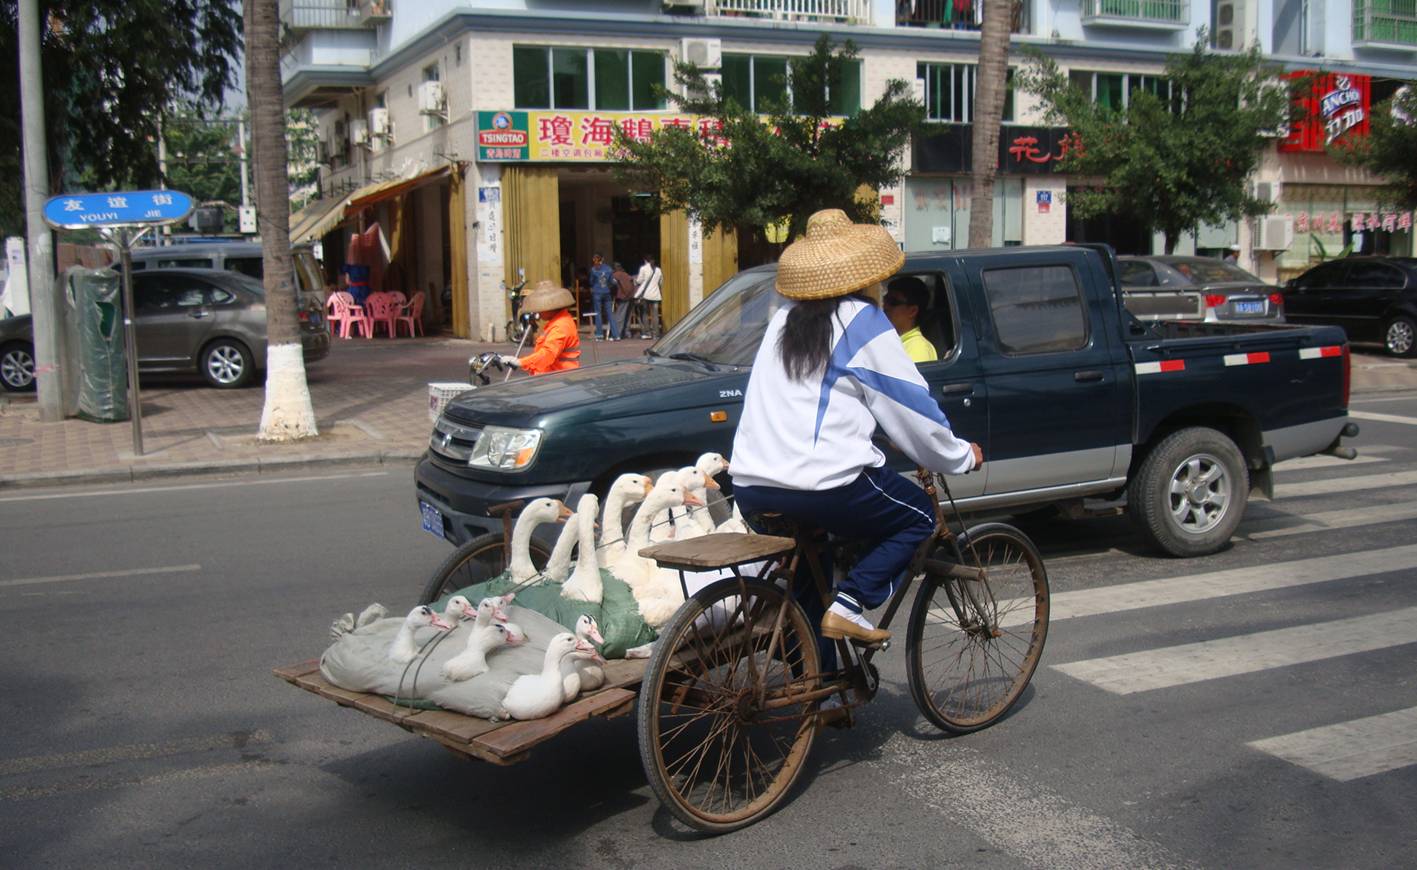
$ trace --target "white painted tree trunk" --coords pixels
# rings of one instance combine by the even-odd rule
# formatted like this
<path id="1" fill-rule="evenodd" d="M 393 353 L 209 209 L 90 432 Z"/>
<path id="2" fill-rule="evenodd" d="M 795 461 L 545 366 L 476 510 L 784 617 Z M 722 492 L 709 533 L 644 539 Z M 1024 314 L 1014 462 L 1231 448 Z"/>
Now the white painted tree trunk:
<path id="1" fill-rule="evenodd" d="M 259 431 L 259 439 L 268 442 L 282 442 L 318 436 L 315 416 L 304 369 L 302 345 L 298 343 L 268 347 L 265 399 Z"/>

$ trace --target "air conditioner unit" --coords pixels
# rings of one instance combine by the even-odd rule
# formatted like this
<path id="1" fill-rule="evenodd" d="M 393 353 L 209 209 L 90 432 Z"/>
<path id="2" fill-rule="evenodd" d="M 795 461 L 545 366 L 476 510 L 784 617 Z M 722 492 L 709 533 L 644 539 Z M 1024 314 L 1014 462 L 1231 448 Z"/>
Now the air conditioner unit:
<path id="1" fill-rule="evenodd" d="M 1220 0 L 1215 7 L 1215 24 L 1213 38 L 1213 47 L 1223 50 L 1241 50 L 1244 44 L 1243 29 L 1243 10 L 1240 3 L 1229 0 Z"/>
<path id="2" fill-rule="evenodd" d="M 368 112 L 368 127 L 371 137 L 388 137 L 390 132 L 389 112 L 387 108 L 377 107 Z"/>
<path id="3" fill-rule="evenodd" d="M 1263 203 L 1272 205 L 1278 202 L 1280 197 L 1281 183 L 1277 181 L 1255 181 L 1252 187 L 1252 194 L 1255 199 Z"/>
<path id="4" fill-rule="evenodd" d="M 354 119 L 349 122 L 349 139 L 352 144 L 359 146 L 364 146 L 369 144 L 370 140 L 368 123 L 363 119 Z"/>
<path id="5" fill-rule="evenodd" d="M 1267 216 L 1256 219 L 1256 232 L 1253 246 L 1256 250 L 1279 251 L 1288 249 L 1293 243 L 1294 231 L 1292 218 L 1287 216 Z"/>
<path id="6" fill-rule="evenodd" d="M 682 40 L 680 58 L 681 62 L 694 64 L 702 69 L 720 70 L 722 63 L 722 54 L 721 39 L 712 39 L 686 38 Z"/>
<path id="7" fill-rule="evenodd" d="M 443 85 L 440 81 L 427 81 L 420 85 L 418 91 L 418 105 L 420 114 L 440 115 L 444 113 L 446 103 Z"/>

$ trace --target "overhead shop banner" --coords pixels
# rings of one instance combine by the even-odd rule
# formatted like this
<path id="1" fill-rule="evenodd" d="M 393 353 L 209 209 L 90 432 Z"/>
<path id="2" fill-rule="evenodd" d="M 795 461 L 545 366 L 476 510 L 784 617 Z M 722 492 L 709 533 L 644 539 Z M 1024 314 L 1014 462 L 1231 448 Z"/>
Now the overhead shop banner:
<path id="1" fill-rule="evenodd" d="M 1056 164 L 1077 146 L 1075 134 L 1065 127 L 1041 127 L 1006 125 L 1001 130 L 998 147 L 998 171 L 1007 174 L 1046 174 L 1056 171 Z M 972 168 L 972 125 L 946 125 L 931 134 L 915 137 L 912 166 L 915 172 L 936 173 L 969 172 Z"/>
<path id="2" fill-rule="evenodd" d="M 697 130 L 700 135 L 712 139 L 720 128 L 716 119 L 679 114 L 618 112 L 538 111 L 480 111 L 477 120 L 477 161 L 482 162 L 605 162 L 614 160 L 613 149 L 617 127 L 634 141 L 648 141 L 656 130 L 672 127 Z"/>
<path id="3" fill-rule="evenodd" d="M 1305 79 L 1309 81 L 1308 93 L 1295 98 L 1301 115 L 1291 126 L 1288 134 L 1278 145 L 1278 150 L 1285 152 L 1323 152 L 1329 146 L 1344 140 L 1367 135 L 1369 130 L 1370 96 L 1370 77 L 1365 75 L 1341 74 L 1320 74 L 1316 70 L 1288 73 L 1285 77 L 1292 80 Z"/>

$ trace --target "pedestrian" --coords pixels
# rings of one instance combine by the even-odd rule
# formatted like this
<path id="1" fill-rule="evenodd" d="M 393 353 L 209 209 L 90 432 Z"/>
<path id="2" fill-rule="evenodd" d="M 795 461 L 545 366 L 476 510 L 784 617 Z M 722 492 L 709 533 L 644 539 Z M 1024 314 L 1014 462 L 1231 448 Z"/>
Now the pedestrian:
<path id="1" fill-rule="evenodd" d="M 1238 262 L 1238 256 L 1241 249 L 1238 244 L 1232 244 L 1224 258 L 1224 261 L 1228 263 L 1235 264 Z"/>
<path id="2" fill-rule="evenodd" d="M 917 276 L 902 276 L 891 281 L 884 295 L 882 303 L 883 311 L 899 335 L 902 344 L 911 360 L 918 364 L 938 360 L 937 348 L 924 335 L 918 325 L 920 316 L 928 306 L 929 293 L 925 283 Z"/>
<path id="3" fill-rule="evenodd" d="M 521 308 L 522 313 L 535 314 L 545 325 L 536 338 L 533 351 L 526 356 L 519 358 L 509 355 L 499 356 L 502 363 L 533 375 L 578 368 L 580 356 L 579 335 L 575 320 L 569 309 L 574 306 L 575 300 L 571 292 L 548 279 L 540 281 L 524 298 Z"/>
<path id="4" fill-rule="evenodd" d="M 878 225 L 854 225 L 841 209 L 813 213 L 804 235 L 781 254 L 774 287 L 789 302 L 772 315 L 753 363 L 731 456 L 731 473 L 738 506 L 750 525 L 760 513 L 777 512 L 801 525 L 869 542 L 869 549 L 840 583 L 827 612 L 813 588 L 799 599 L 819 623 L 821 638 L 882 642 L 890 633 L 875 628 L 864 613 L 885 603 L 918 546 L 935 528 L 934 504 L 921 487 L 886 466 L 886 457 L 871 439 L 877 427 L 914 462 L 936 473 L 963 474 L 983 462 L 980 446 L 957 437 L 889 321 L 868 295 L 902 266 L 905 256 L 886 230 Z M 829 655 L 833 646 L 824 641 L 818 645 Z"/>
<path id="5" fill-rule="evenodd" d="M 642 305 L 643 337 L 647 339 L 657 339 L 660 328 L 660 309 L 662 298 L 662 271 L 652 255 L 645 254 L 644 262 L 637 274 L 635 281 L 637 287 L 636 298 Z"/>
<path id="6" fill-rule="evenodd" d="M 594 331 L 596 340 L 606 337 L 612 342 L 620 339 L 620 329 L 613 316 L 613 301 L 616 284 L 611 267 L 605 264 L 601 255 L 597 253 L 592 256 L 592 265 L 588 274 L 594 313 Z"/>
<path id="7" fill-rule="evenodd" d="M 628 337 L 628 324 L 630 307 L 635 293 L 634 279 L 624 269 L 621 263 L 617 261 L 613 265 L 612 276 L 615 282 L 614 317 L 619 327 L 620 338 Z"/>

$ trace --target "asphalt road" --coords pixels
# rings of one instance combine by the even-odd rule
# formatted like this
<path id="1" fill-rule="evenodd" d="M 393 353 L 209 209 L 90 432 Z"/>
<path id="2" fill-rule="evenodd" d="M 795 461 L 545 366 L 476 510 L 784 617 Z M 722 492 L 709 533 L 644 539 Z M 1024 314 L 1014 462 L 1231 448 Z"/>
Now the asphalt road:
<path id="1" fill-rule="evenodd" d="M 988 732 L 947 740 L 933 733 L 910 704 L 899 650 L 880 656 L 886 684 L 855 730 L 823 732 L 794 800 L 762 825 L 719 839 L 696 838 L 677 828 L 653 798 L 639 766 L 631 718 L 588 723 L 535 750 L 530 761 L 508 769 L 461 761 L 432 743 L 297 690 L 271 676 L 269 669 L 317 655 L 333 615 L 378 600 L 396 609 L 409 606 L 447 548 L 419 530 L 408 472 L 376 470 L 310 478 L 173 481 L 118 489 L 31 491 L 0 495 L 0 852 L 5 866 L 477 866 L 882 867 L 1401 866 L 1417 856 L 1417 546 L 1417 395 L 1359 398 L 1360 461 L 1308 460 L 1279 468 L 1277 501 L 1253 503 L 1232 547 L 1212 557 L 1181 562 L 1148 554 L 1122 519 L 1027 524 L 1048 558 L 1055 612 L 1044 661 L 1018 711 Z"/>

